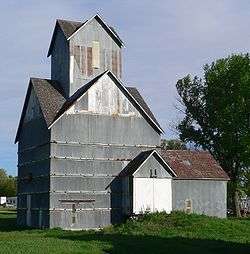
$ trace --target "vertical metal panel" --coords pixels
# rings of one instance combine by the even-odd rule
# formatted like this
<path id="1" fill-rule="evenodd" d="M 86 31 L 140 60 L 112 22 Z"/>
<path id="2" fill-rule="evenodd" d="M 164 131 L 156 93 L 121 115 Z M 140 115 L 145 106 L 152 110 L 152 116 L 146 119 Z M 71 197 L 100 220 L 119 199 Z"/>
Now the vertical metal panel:
<path id="1" fill-rule="evenodd" d="M 81 67 L 80 69 L 82 74 L 85 75 L 86 75 L 86 66 L 87 66 L 86 62 L 87 56 L 86 58 L 87 53 L 86 52 L 86 48 L 85 46 L 81 46 Z"/>
<path id="2" fill-rule="evenodd" d="M 112 71 L 117 77 L 118 71 L 118 69 L 117 71 L 118 67 L 117 55 L 117 51 L 113 50 L 112 53 Z"/>
<path id="3" fill-rule="evenodd" d="M 81 69 L 81 61 L 80 63 L 81 53 L 80 46 L 79 45 L 75 45 L 74 48 L 74 57 L 76 61 L 76 63 L 79 69 Z"/>
<path id="4" fill-rule="evenodd" d="M 93 74 L 92 59 L 92 49 L 91 47 L 87 47 L 87 76 L 91 76 Z"/>
<path id="5" fill-rule="evenodd" d="M 100 45 L 99 41 L 93 41 L 92 44 L 92 53 L 93 59 L 92 64 L 93 68 L 100 68 Z"/>

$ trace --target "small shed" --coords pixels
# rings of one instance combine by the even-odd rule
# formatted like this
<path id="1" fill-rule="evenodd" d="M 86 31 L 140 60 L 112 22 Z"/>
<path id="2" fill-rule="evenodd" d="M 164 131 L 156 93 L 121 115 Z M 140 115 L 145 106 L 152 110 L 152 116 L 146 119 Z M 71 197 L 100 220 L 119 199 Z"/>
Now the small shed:
<path id="1" fill-rule="evenodd" d="M 172 178 L 176 175 L 165 162 L 156 150 L 151 150 L 142 152 L 137 156 L 130 162 L 128 164 L 120 174 L 122 178 L 123 204 L 123 213 L 126 215 L 138 214 L 148 212 L 164 211 L 168 213 L 172 211 Z"/>

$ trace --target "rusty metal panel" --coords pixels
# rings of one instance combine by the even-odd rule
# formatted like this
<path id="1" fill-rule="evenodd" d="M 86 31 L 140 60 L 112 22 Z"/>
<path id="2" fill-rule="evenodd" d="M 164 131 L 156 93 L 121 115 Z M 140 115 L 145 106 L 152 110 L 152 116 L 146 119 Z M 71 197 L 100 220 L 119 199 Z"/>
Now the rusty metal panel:
<path id="1" fill-rule="evenodd" d="M 80 61 L 81 57 L 81 53 L 80 46 L 79 45 L 75 45 L 74 48 L 74 57 L 77 65 L 80 70 L 81 68 L 81 62 Z"/>
<path id="2" fill-rule="evenodd" d="M 117 77 L 118 71 L 118 66 L 117 55 L 117 51 L 113 50 L 112 53 L 112 71 Z"/>
<path id="3" fill-rule="evenodd" d="M 91 76 L 93 74 L 92 59 L 92 47 L 87 47 L 87 76 Z"/>

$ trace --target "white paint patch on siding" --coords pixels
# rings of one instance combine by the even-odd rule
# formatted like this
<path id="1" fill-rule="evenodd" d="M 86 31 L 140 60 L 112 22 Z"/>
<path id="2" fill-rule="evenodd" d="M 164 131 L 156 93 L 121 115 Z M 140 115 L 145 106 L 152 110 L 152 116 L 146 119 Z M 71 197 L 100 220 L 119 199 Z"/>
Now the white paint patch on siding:
<path id="1" fill-rule="evenodd" d="M 100 43 L 97 41 L 93 41 L 92 44 L 92 57 L 93 55 L 92 63 L 92 67 L 95 68 L 100 68 Z"/>
<path id="2" fill-rule="evenodd" d="M 70 84 L 72 84 L 74 80 L 73 78 L 74 72 L 74 56 L 72 56 L 74 55 L 70 56 Z"/>
<path id="3" fill-rule="evenodd" d="M 172 184 L 171 179 L 144 178 L 134 178 L 133 181 L 134 186 L 133 201 L 133 213 L 137 214 L 147 212 L 165 211 L 169 213 L 172 211 Z"/>
<path id="4" fill-rule="evenodd" d="M 119 89 L 113 81 L 108 75 L 105 75 L 95 84 L 87 91 L 85 95 L 80 98 L 67 112 L 67 114 L 86 113 L 90 112 L 96 114 L 119 116 L 128 116 L 143 117 L 139 112 L 131 103 L 127 98 Z"/>
<path id="5" fill-rule="evenodd" d="M 29 121 L 38 118 L 40 118 L 42 114 L 38 100 L 34 92 L 33 88 L 32 88 L 26 112 L 24 119 L 24 123 L 28 122 Z"/>
<path id="6" fill-rule="evenodd" d="M 93 86 L 89 89 L 88 94 L 89 98 L 88 103 L 88 110 L 94 113 L 104 114 L 111 115 L 115 115 L 134 116 L 141 117 L 141 114 L 137 110 L 130 102 L 126 97 L 119 89 L 113 81 L 106 75 L 101 79 Z"/>

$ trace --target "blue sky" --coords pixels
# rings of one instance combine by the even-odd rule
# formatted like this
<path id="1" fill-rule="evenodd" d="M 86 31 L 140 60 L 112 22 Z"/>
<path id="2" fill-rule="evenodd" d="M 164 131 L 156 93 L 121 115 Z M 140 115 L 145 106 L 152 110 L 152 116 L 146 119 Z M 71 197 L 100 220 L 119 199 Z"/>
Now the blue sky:
<path id="1" fill-rule="evenodd" d="M 46 78 L 50 78 L 50 60 L 46 56 L 56 18 L 83 21 L 98 12 L 108 24 L 114 26 L 126 45 L 123 57 L 124 61 L 123 80 L 126 85 L 137 86 L 143 95 L 166 132 L 166 137 L 170 138 L 175 135 L 169 127 L 181 117 L 175 108 L 177 96 L 175 86 L 177 80 L 187 74 L 200 74 L 204 64 L 233 53 L 249 52 L 250 44 L 250 1 L 218 0 L 203 1 L 197 0 L 174 1 L 162 0 L 146 0 L 140 1 L 128 0 L 124 1 L 118 0 L 114 1 L 54 0 L 32 1 L 24 0 L 20 1 L 9 0 L 0 2 L 0 20 L 1 24 L 0 45 L 0 114 L 1 118 L 0 125 L 0 167 L 7 169 L 8 173 L 16 175 L 17 158 L 16 154 L 17 146 L 13 143 L 28 83 L 30 76 Z"/>

